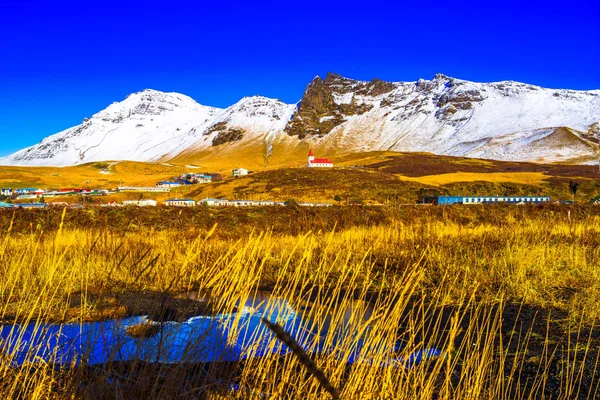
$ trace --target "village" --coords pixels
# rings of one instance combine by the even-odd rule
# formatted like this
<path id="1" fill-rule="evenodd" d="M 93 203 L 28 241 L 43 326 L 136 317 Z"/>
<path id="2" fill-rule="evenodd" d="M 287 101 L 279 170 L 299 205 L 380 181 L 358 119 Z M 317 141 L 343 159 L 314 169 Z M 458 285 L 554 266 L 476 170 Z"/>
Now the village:
<path id="1" fill-rule="evenodd" d="M 67 188 L 54 189 L 32 188 L 2 188 L 0 194 L 0 208 L 19 208 L 26 209 L 52 207 L 62 207 L 79 208 L 92 206 L 109 207 L 123 207 L 130 206 L 151 207 L 160 205 L 157 200 L 149 199 L 124 200 L 120 202 L 112 201 L 101 203 L 93 203 L 58 201 L 48 201 L 54 198 L 74 197 L 81 198 L 95 196 L 106 196 L 119 193 L 170 193 L 173 189 L 222 181 L 224 178 L 221 174 L 208 172 L 200 173 L 187 172 L 167 180 L 158 181 L 154 186 L 120 186 L 115 189 Z M 289 202 L 262 200 L 257 201 L 241 199 L 234 199 L 206 198 L 198 201 L 188 198 L 174 198 L 166 200 L 160 204 L 169 207 L 190 207 L 201 206 L 220 207 L 224 206 L 239 207 L 282 206 L 289 205 Z M 315 158 L 312 149 L 309 150 L 307 168 L 332 168 L 333 164 L 328 158 Z M 328 207 L 334 204 L 322 202 L 294 202 L 297 206 L 308 207 Z M 231 178 L 246 176 L 252 172 L 247 169 L 243 168 L 232 169 Z"/>
<path id="2" fill-rule="evenodd" d="M 329 207 L 334 205 L 329 202 L 303 202 L 292 199 L 285 201 L 265 200 L 231 199 L 207 197 L 199 200 L 185 197 L 175 197 L 160 201 L 150 198 L 141 198 L 146 194 L 165 194 L 181 188 L 189 188 L 199 185 L 222 181 L 226 178 L 219 173 L 206 172 L 202 173 L 185 172 L 179 176 L 157 181 L 154 186 L 122 186 L 112 189 L 72 188 L 49 189 L 37 188 L 2 188 L 0 194 L 0 208 L 9 208 L 30 209 L 52 207 L 67 207 L 72 208 L 95 207 L 125 207 L 129 206 L 148 207 L 164 206 L 169 207 L 194 207 L 198 206 L 213 207 L 257 207 L 293 205 L 303 207 Z M 530 204 L 551 203 L 551 197 L 547 196 L 421 196 L 415 204 L 422 205 L 445 205 L 456 204 L 475 205 L 504 203 L 509 204 Z M 307 157 L 306 168 L 333 168 L 335 164 L 327 158 L 316 158 L 311 148 Z M 138 199 L 113 200 L 101 202 L 82 201 L 89 197 L 114 195 L 119 193 L 132 194 L 139 194 Z M 230 178 L 236 179 L 253 173 L 247 169 L 240 167 L 232 170 Z M 557 200 L 556 204 L 568 205 L 574 202 L 570 200 Z M 600 204 L 600 195 L 590 200 L 590 204 Z M 76 198 L 77 202 L 69 202 L 64 198 Z M 573 194 L 577 191 L 577 185 L 570 188 Z M 61 201 L 51 201 L 58 197 Z M 384 205 L 378 203 L 368 205 Z M 343 204 L 337 201 L 338 206 Z M 357 205 L 348 203 L 345 205 Z"/>

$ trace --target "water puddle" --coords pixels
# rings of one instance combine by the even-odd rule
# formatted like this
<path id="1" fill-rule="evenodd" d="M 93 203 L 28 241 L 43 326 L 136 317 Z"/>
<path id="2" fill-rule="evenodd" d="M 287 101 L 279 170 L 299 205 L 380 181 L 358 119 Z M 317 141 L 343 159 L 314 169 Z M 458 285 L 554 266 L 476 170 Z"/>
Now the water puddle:
<path id="1" fill-rule="evenodd" d="M 372 316 L 373 308 L 368 304 L 358 301 L 349 302 L 344 309 L 334 307 L 318 320 L 313 319 L 312 304 L 303 304 L 293 308 L 288 301 L 272 296 L 268 293 L 258 291 L 236 307 L 238 312 L 213 316 L 197 316 L 183 322 L 171 322 L 157 323 L 149 321 L 146 316 L 141 316 L 83 324 L 51 324 L 5 325 L 0 327 L 0 356 L 3 361 L 15 366 L 42 361 L 60 364 L 85 363 L 91 365 L 104 364 L 110 362 L 139 360 L 162 363 L 236 361 L 248 358 L 289 353 L 289 349 L 277 339 L 261 321 L 263 317 L 282 326 L 310 354 L 322 353 L 335 354 L 338 348 L 343 350 L 337 357 L 349 363 L 369 360 L 362 357 L 364 347 L 369 341 L 369 327 L 367 323 Z M 432 348 L 417 351 L 404 358 L 394 356 L 399 347 L 395 346 L 387 352 L 384 362 L 379 357 L 377 362 L 387 365 L 401 365 L 409 367 L 425 359 L 440 356 L 440 351 Z M 131 327 L 144 323 L 160 325 L 147 337 L 133 337 L 129 334 Z M 182 296 L 189 299 L 206 300 L 208 296 L 195 292 Z"/>

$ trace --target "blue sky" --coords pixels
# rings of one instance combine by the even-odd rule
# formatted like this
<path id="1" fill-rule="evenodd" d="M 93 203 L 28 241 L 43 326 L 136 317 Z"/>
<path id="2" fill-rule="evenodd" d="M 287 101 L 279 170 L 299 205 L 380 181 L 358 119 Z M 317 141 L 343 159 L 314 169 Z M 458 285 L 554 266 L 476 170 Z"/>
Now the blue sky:
<path id="1" fill-rule="evenodd" d="M 575 0 L 567 2 L 515 1 L 490 2 L 478 1 L 358 2 L 346 1 L 244 2 L 160 1 L 138 1 L 0 0 L 0 156 L 36 143 L 44 137 L 80 123 L 83 119 L 134 92 L 147 88 L 185 93 L 202 104 L 225 107 L 245 96 L 259 94 L 292 103 L 299 100 L 307 83 L 314 77 L 331 71 L 353 78 L 369 80 L 375 77 L 392 81 L 428 79 L 438 72 L 459 78 L 477 81 L 515 80 L 554 88 L 599 89 L 600 82 L 600 2 Z"/>

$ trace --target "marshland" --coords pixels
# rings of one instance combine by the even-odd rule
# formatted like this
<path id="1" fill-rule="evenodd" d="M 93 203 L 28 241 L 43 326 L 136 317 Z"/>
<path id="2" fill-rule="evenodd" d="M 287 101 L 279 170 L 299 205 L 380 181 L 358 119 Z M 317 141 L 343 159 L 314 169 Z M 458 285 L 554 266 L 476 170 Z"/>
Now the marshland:
<path id="1" fill-rule="evenodd" d="M 260 208 L 251 210 L 223 209 L 15 210 L 0 213 L 0 297 L 1 341 L 0 397 L 5 398 L 331 398 L 321 382 L 259 320 L 263 317 L 289 331 L 342 398 L 594 398 L 599 396 L 600 335 L 596 326 L 600 317 L 600 208 L 593 206 L 496 206 L 331 207 L 326 209 Z M 103 331 L 109 326 L 127 342 L 128 356 L 78 347 L 81 352 L 57 350 L 62 337 L 98 329 L 93 345 L 118 346 L 117 340 Z M 200 326 L 206 330 L 181 337 L 182 330 Z M 211 335 L 221 335 L 222 342 L 215 344 Z"/>

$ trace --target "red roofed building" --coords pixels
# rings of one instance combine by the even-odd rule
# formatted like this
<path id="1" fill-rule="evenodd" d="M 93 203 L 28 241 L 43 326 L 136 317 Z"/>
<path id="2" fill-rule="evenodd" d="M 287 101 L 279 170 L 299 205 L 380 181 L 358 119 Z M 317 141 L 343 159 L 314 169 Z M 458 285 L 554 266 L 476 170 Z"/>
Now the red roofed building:
<path id="1" fill-rule="evenodd" d="M 313 153 L 312 148 L 311 148 L 308 155 L 308 167 L 311 168 L 326 168 L 333 167 L 333 164 L 329 159 L 325 158 L 315 158 Z"/>

